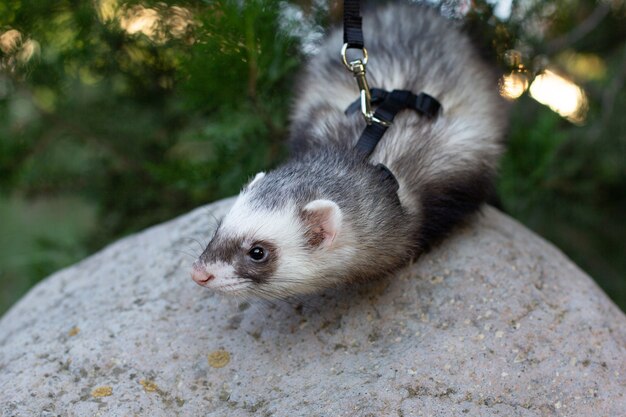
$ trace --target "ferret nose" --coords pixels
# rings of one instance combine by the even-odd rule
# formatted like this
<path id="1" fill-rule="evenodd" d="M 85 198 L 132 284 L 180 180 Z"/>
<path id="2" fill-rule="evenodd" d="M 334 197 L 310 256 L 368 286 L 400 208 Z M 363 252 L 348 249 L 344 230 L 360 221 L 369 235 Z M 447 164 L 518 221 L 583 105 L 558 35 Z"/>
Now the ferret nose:
<path id="1" fill-rule="evenodd" d="M 191 275 L 193 280 L 200 285 L 204 284 L 213 279 L 214 279 L 214 275 L 210 274 L 203 268 L 196 265 L 194 265 Z"/>

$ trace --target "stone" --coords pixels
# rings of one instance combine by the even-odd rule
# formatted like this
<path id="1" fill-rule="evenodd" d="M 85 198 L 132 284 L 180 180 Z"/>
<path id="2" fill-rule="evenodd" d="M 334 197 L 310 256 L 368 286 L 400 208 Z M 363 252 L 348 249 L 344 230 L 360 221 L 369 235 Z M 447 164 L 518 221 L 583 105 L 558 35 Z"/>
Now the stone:
<path id="1" fill-rule="evenodd" d="M 216 221 L 233 202 L 229 199 L 194 211 L 182 217 L 121 240 L 76 265 L 52 275 L 30 291 L 0 320 L 0 416 L 531 416 L 626 416 L 626 317 L 591 280 L 555 248 L 497 210 L 487 207 L 477 219 L 400 273 L 368 284 L 280 303 L 226 299 L 194 284 L 189 275 L 191 264 L 209 238 Z"/>

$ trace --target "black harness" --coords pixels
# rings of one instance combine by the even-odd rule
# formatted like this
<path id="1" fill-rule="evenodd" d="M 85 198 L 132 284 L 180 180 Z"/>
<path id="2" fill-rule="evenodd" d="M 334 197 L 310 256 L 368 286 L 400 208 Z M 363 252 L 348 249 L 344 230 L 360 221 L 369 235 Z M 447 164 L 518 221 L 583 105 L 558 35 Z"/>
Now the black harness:
<path id="1" fill-rule="evenodd" d="M 354 149 L 368 156 L 372 153 L 380 140 L 393 121 L 395 117 L 401 110 L 408 109 L 414 110 L 419 114 L 434 120 L 441 108 L 440 103 L 430 95 L 424 93 L 420 93 L 416 95 L 407 90 L 394 90 L 390 92 L 380 89 L 374 88 L 370 90 L 372 99 L 371 103 L 378 106 L 374 114 L 375 118 L 387 123 L 378 123 L 374 122 L 367 125 L 360 137 Z M 352 114 L 357 111 L 360 103 L 357 99 L 345 111 L 346 115 Z"/>
<path id="2" fill-rule="evenodd" d="M 362 19 L 360 15 L 360 0 L 344 0 L 344 45 L 342 51 L 342 57 L 345 65 L 353 74 L 359 86 L 361 97 L 351 104 L 345 111 L 346 115 L 351 115 L 360 108 L 366 120 L 367 124 L 354 149 L 366 157 L 370 156 L 398 113 L 405 109 L 411 109 L 430 119 L 434 119 L 441 109 L 441 104 L 433 97 L 423 92 L 416 95 L 410 91 L 404 90 L 394 90 L 390 92 L 382 89 L 374 88 L 370 90 L 365 77 L 365 68 L 368 57 L 364 44 L 362 28 Z M 361 49 L 364 58 L 347 63 L 346 54 L 347 49 Z M 389 175 L 393 176 L 389 170 L 381 164 L 379 164 Z M 371 112 L 370 105 L 377 105 L 376 111 Z"/>

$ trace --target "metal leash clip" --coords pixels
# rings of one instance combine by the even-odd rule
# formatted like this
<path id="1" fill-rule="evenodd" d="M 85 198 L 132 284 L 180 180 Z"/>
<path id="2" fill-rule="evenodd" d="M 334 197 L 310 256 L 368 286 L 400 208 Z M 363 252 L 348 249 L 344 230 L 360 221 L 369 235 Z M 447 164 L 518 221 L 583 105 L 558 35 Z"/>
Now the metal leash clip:
<path id="1" fill-rule="evenodd" d="M 347 57 L 348 43 L 345 43 L 342 48 L 341 53 L 343 64 L 353 75 L 357 82 L 360 93 L 361 111 L 368 125 L 373 123 L 377 123 L 387 127 L 391 125 L 391 123 L 375 117 L 371 107 L 371 92 L 366 77 L 366 67 L 368 60 L 367 50 L 363 47 L 362 50 L 363 55 L 362 59 L 358 59 L 348 62 Z"/>

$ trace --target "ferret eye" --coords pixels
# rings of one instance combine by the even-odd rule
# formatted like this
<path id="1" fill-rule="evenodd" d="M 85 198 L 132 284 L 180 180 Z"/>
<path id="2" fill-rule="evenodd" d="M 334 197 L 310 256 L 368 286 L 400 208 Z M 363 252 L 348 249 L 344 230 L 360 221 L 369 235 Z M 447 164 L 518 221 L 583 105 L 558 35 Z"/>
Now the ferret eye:
<path id="1" fill-rule="evenodd" d="M 267 253 L 263 248 L 259 246 L 255 246 L 248 252 L 248 256 L 255 262 L 261 262 L 267 259 Z"/>

